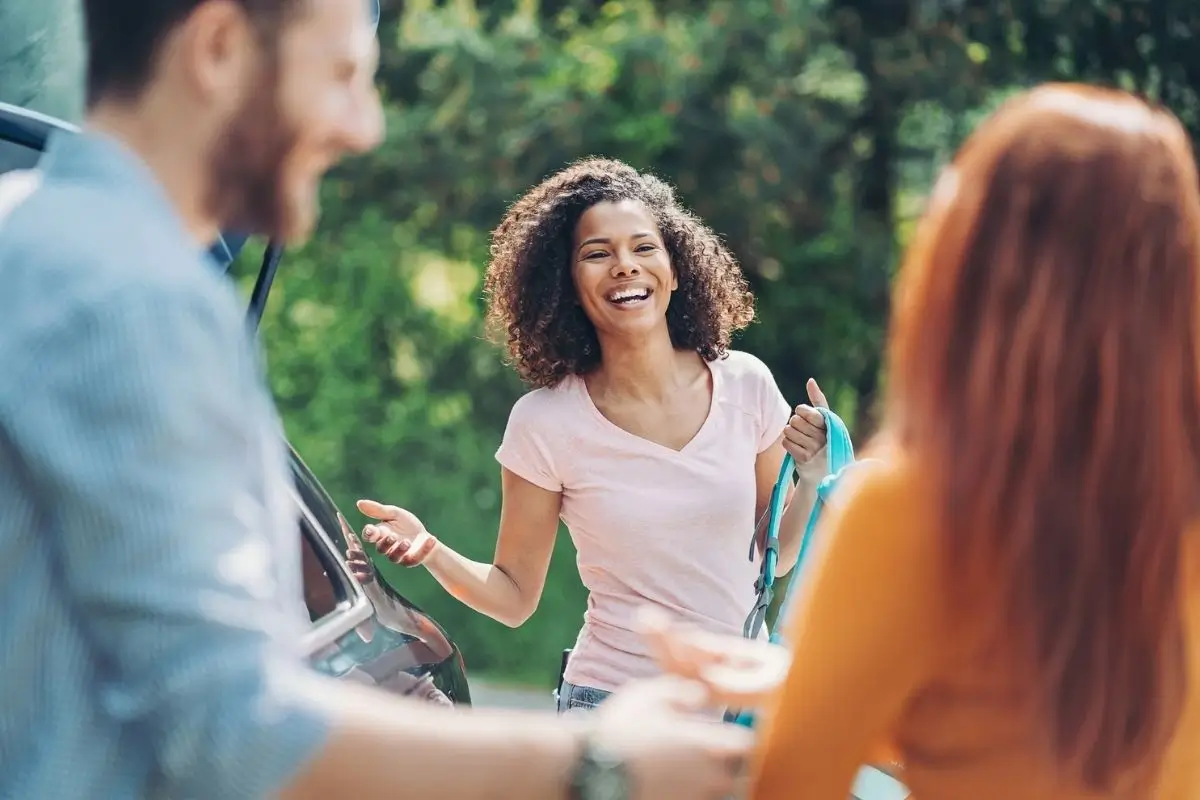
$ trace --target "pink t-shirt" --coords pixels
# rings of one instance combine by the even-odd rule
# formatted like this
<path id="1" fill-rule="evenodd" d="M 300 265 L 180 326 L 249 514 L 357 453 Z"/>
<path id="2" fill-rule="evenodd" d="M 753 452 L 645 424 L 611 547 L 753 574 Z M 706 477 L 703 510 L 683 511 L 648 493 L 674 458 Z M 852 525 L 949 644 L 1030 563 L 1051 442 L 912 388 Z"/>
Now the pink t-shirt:
<path id="1" fill-rule="evenodd" d="M 565 678 L 575 684 L 611 691 L 628 680 L 657 673 L 635 625 L 636 610 L 645 603 L 660 606 L 678 618 L 709 631 L 738 635 L 755 599 L 754 586 L 759 567 L 748 559 L 756 502 L 755 458 L 777 440 L 791 413 L 767 366 L 754 356 L 736 351 L 710 365 L 714 395 L 709 415 L 692 441 L 678 452 L 629 433 L 607 420 L 594 405 L 581 378 L 571 376 L 553 387 L 536 390 L 517 400 L 496 458 L 504 467 L 546 490 L 563 493 L 561 517 L 574 541 L 581 578 L 589 593 L 584 620 Z"/>

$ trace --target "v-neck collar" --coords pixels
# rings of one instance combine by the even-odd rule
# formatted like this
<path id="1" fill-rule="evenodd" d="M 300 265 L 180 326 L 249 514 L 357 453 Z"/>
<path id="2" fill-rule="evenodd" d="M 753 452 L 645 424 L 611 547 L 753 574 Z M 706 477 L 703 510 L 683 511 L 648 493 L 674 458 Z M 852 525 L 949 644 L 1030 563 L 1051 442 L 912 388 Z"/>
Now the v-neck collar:
<path id="1" fill-rule="evenodd" d="M 684 456 L 695 450 L 702 442 L 710 428 L 714 425 L 719 412 L 720 392 L 722 383 L 720 370 L 715 363 L 703 361 L 711 377 L 712 390 L 708 412 L 703 422 L 691 439 L 678 450 L 633 433 L 618 425 L 603 414 L 595 403 L 582 376 L 572 376 L 576 390 L 590 414 L 596 418 L 600 424 L 621 437 L 646 449 L 676 457 Z"/>

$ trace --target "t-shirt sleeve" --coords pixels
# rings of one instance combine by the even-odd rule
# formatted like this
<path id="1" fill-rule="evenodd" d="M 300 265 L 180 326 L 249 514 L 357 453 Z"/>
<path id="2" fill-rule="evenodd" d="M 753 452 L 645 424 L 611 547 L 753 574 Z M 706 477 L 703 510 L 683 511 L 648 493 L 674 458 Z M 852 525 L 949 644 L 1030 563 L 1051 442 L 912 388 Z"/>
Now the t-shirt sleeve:
<path id="1" fill-rule="evenodd" d="M 777 441 L 791 415 L 792 409 L 777 385 L 769 368 L 759 360 L 757 363 L 759 384 L 758 388 L 759 406 L 760 434 L 758 452 L 763 452 Z"/>
<path id="2" fill-rule="evenodd" d="M 495 456 L 500 465 L 533 484 L 552 492 L 561 492 L 563 488 L 549 439 L 554 427 L 553 419 L 541 408 L 535 392 L 519 399 L 511 411 L 502 442 Z"/>

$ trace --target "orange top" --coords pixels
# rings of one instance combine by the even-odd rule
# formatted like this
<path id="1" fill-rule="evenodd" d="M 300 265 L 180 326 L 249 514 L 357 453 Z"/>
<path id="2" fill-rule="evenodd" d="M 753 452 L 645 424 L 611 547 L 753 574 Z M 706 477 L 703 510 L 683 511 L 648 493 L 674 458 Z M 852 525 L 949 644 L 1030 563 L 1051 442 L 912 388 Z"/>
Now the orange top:
<path id="1" fill-rule="evenodd" d="M 979 637 L 971 647 L 962 627 L 947 624 L 944 582 L 939 578 L 939 544 L 930 489 L 919 471 L 901 457 L 859 466 L 852 486 L 839 487 L 840 504 L 829 510 L 801 579 L 786 636 L 795 654 L 788 678 L 763 718 L 763 737 L 757 758 L 753 800 L 846 800 L 859 766 L 884 752 L 894 752 L 906 766 L 901 776 L 916 800 L 1196 800 L 1200 797 L 1200 538 L 1193 532 L 1184 551 L 1184 595 L 1190 686 L 1180 724 L 1153 793 L 1097 794 L 1066 778 L 1040 745 L 1038 721 L 1025 704 L 1000 646 L 987 647 Z"/>

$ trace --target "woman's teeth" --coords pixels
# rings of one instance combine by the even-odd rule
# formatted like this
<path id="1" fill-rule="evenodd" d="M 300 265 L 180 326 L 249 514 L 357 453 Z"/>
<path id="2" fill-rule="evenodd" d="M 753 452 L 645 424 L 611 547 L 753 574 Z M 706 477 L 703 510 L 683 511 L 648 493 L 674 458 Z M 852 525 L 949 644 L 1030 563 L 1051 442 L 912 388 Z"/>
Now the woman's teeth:
<path id="1" fill-rule="evenodd" d="M 651 291 L 647 288 L 633 289 L 623 290 L 611 293 L 607 298 L 611 303 L 624 306 L 634 305 L 649 298 Z"/>

